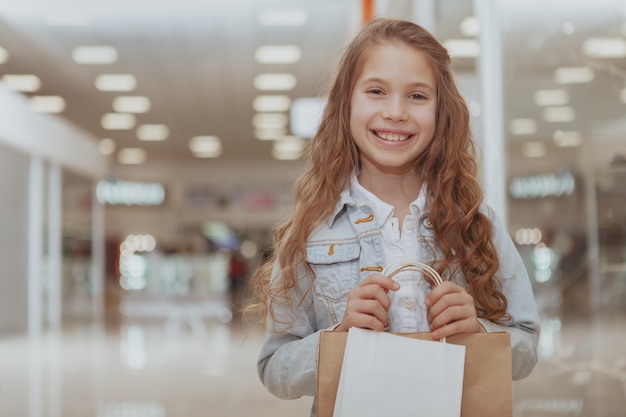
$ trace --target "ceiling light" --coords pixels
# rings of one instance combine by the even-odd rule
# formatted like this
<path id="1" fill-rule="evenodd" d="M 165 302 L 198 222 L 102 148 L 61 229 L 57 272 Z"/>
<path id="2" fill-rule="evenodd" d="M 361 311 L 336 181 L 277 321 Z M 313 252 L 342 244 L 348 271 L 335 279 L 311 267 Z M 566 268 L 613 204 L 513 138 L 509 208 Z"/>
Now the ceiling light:
<path id="1" fill-rule="evenodd" d="M 104 138 L 99 141 L 98 146 L 98 151 L 104 155 L 112 155 L 116 148 L 116 144 L 114 140 L 110 138 Z"/>
<path id="2" fill-rule="evenodd" d="M 554 73 L 554 77 L 556 82 L 560 84 L 575 83 L 588 83 L 594 79 L 594 73 L 592 69 L 588 67 L 562 67 L 556 69 Z"/>
<path id="3" fill-rule="evenodd" d="M 259 63 L 266 64 L 286 64 L 298 62 L 301 56 L 301 50 L 297 46 L 291 45 L 283 45 L 281 46 L 263 46 L 256 49 L 255 54 L 255 58 Z"/>
<path id="4" fill-rule="evenodd" d="M 188 145 L 190 150 L 196 157 L 205 158 L 212 158 L 219 157 L 222 153 L 223 149 L 220 138 L 216 136 L 210 135 L 208 136 L 196 136 L 191 138 Z"/>
<path id="5" fill-rule="evenodd" d="M 283 113 L 258 113 L 253 116 L 252 123 L 255 128 L 263 129 L 266 128 L 285 128 L 288 124 L 288 116 Z"/>
<path id="6" fill-rule="evenodd" d="M 131 129 L 135 126 L 136 122 L 136 118 L 133 114 L 115 113 L 108 113 L 103 116 L 101 120 L 101 124 L 104 129 L 113 130 L 126 130 Z"/>
<path id="7" fill-rule="evenodd" d="M 288 111 L 291 105 L 291 100 L 289 96 L 283 95 L 261 95 L 256 97 L 253 101 L 253 107 L 256 111 L 261 112 L 283 112 Z"/>
<path id="8" fill-rule="evenodd" d="M 546 122 L 570 122 L 575 120 L 576 116 L 575 111 L 572 107 L 566 106 L 561 106 L 559 107 L 545 107 L 542 111 L 542 116 Z"/>
<path id="9" fill-rule="evenodd" d="M 100 74 L 96 79 L 95 84 L 96 88 L 100 91 L 120 91 L 118 92 L 127 91 L 131 91 L 135 89 L 137 85 L 137 80 L 135 76 L 130 74 Z"/>
<path id="10" fill-rule="evenodd" d="M 113 104 L 113 108 L 116 112 L 121 113 L 145 113 L 150 109 L 151 105 L 149 98 L 142 96 L 119 96 L 114 99 Z"/>
<path id="11" fill-rule="evenodd" d="M 170 131 L 166 125 L 160 124 L 141 124 L 137 129 L 136 134 L 138 139 L 144 141 L 161 141 L 166 140 L 169 136 Z"/>
<path id="12" fill-rule="evenodd" d="M 264 128 L 260 129 L 256 128 L 255 131 L 255 138 L 259 140 L 276 140 L 283 137 L 287 134 L 287 128 Z"/>
<path id="13" fill-rule="evenodd" d="M 567 91 L 560 89 L 552 89 L 548 90 L 537 90 L 534 95 L 534 99 L 535 103 L 539 106 L 558 106 L 566 104 L 569 102 L 569 95 Z"/>
<path id="14" fill-rule="evenodd" d="M 81 64 L 111 64 L 116 62 L 118 58 L 118 54 L 117 49 L 111 46 L 80 46 L 75 48 L 72 53 L 72 57 L 75 62 Z"/>
<path id="15" fill-rule="evenodd" d="M 272 154 L 275 159 L 284 160 L 292 160 L 299 159 L 303 154 L 306 143 L 305 139 L 295 136 L 289 136 L 276 140 L 273 145 Z"/>
<path id="16" fill-rule="evenodd" d="M 464 36 L 471 37 L 479 35 L 480 31 L 480 24 L 478 20 L 475 16 L 469 16 L 462 20 L 460 24 L 460 31 Z"/>
<path id="17" fill-rule="evenodd" d="M 8 74 L 2 76 L 2 82 L 6 88 L 14 91 L 25 92 L 33 92 L 39 90 L 41 87 L 41 82 L 40 78 L 35 75 L 29 74 Z"/>
<path id="18" fill-rule="evenodd" d="M 569 35 L 573 34 L 575 31 L 575 26 L 570 22 L 564 22 L 561 29 L 564 34 Z"/>
<path id="19" fill-rule="evenodd" d="M 527 142 L 522 145 L 522 153 L 524 157 L 531 158 L 539 158 L 544 157 L 547 153 L 547 149 L 546 145 L 542 142 L 536 141 Z"/>
<path id="20" fill-rule="evenodd" d="M 588 56 L 595 58 L 621 58 L 626 57 L 626 40 L 619 38 L 599 37 L 597 38 L 590 38 L 584 41 L 582 47 L 584 53 Z"/>
<path id="21" fill-rule="evenodd" d="M 327 103 L 327 98 L 321 97 L 305 97 L 295 99 L 290 109 L 291 131 L 296 135 L 306 138 L 312 138 L 316 133 L 320 123 L 324 109 Z"/>
<path id="22" fill-rule="evenodd" d="M 257 19 L 259 24 L 263 26 L 288 26 L 292 27 L 297 26 L 302 26 L 307 23 L 309 15 L 307 10 L 300 8 L 289 8 L 287 9 L 269 9 L 265 10 L 259 14 Z"/>
<path id="23" fill-rule="evenodd" d="M 8 51 L 4 48 L 0 47 L 0 64 L 3 64 L 7 62 L 9 57 L 9 55 Z"/>
<path id="24" fill-rule="evenodd" d="M 477 58 L 480 54 L 480 45 L 478 41 L 474 39 L 450 39 L 442 43 L 447 50 L 451 58 Z"/>
<path id="25" fill-rule="evenodd" d="M 509 122 L 509 128 L 511 133 L 515 135 L 528 135 L 533 134 L 537 132 L 537 123 L 534 119 L 528 118 L 519 118 L 513 119 Z"/>
<path id="26" fill-rule="evenodd" d="M 566 131 L 556 130 L 553 135 L 553 139 L 556 145 L 560 147 L 576 147 L 581 145 L 583 140 L 581 133 L 577 131 Z"/>
<path id="27" fill-rule="evenodd" d="M 147 155 L 145 150 L 141 148 L 122 148 L 118 153 L 117 157 L 119 162 L 123 164 L 139 164 L 143 163 L 147 159 Z"/>
<path id="28" fill-rule="evenodd" d="M 66 102 L 62 97 L 58 96 L 33 96 L 29 98 L 29 105 L 32 110 L 37 112 L 44 113 L 60 113 L 64 111 L 66 107 Z"/>
<path id="29" fill-rule="evenodd" d="M 287 73 L 277 73 L 275 74 L 261 74 L 257 75 L 254 79 L 254 87 L 259 90 L 266 91 L 283 91 L 292 90 L 296 86 L 297 80 L 295 75 Z"/>

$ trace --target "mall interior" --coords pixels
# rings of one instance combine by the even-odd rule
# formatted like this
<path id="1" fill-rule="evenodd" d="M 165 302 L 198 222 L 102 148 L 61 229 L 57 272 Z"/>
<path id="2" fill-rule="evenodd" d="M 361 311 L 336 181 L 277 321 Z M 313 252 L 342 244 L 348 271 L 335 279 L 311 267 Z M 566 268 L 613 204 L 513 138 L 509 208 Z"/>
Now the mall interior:
<path id="1" fill-rule="evenodd" d="M 626 406 L 626 3 L 622 0 L 228 0 L 23 0 L 0 2 L 0 415 L 8 417 L 95 417 L 304 416 L 310 413 L 312 397 L 284 401 L 273 396 L 260 383 L 255 366 L 264 335 L 242 317 L 250 277 L 271 251 L 271 231 L 290 210 L 293 182 L 304 169 L 307 142 L 314 135 L 328 85 L 342 50 L 364 23 L 379 16 L 412 20 L 429 30 L 449 51 L 456 80 L 470 110 L 473 135 L 480 151 L 480 174 L 486 200 L 502 218 L 528 270 L 540 317 L 539 362 L 529 377 L 512 383 L 514 417 L 574 416 L 624 417 Z"/>

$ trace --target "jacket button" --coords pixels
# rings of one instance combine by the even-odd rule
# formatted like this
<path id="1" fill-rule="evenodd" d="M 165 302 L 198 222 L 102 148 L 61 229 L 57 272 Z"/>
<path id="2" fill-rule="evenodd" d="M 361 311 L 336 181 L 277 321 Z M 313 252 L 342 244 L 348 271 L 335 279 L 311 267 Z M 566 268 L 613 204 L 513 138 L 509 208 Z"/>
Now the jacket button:
<path id="1" fill-rule="evenodd" d="M 432 222 L 431 222 L 429 217 L 426 217 L 423 222 L 425 227 L 431 229 L 433 228 Z"/>

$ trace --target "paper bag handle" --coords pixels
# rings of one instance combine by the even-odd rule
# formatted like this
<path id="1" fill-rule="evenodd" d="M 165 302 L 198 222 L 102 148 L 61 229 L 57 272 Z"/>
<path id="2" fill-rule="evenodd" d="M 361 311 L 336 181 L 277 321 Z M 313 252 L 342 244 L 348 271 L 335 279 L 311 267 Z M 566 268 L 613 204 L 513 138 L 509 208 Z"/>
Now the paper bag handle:
<path id="1" fill-rule="evenodd" d="M 381 273 L 381 274 L 391 278 L 401 272 L 406 271 L 422 272 L 424 275 L 427 281 L 431 286 L 433 288 L 442 283 L 442 278 L 438 272 L 430 266 L 423 263 L 407 262 L 396 262 L 386 266 Z M 440 340 L 444 343 L 447 341 L 445 337 Z"/>

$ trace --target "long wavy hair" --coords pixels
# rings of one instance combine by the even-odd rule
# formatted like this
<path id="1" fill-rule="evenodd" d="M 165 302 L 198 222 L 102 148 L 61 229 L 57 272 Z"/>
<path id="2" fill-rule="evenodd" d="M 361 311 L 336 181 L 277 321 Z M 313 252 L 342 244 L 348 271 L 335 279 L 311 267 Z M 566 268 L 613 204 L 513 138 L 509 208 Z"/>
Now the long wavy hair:
<path id="1" fill-rule="evenodd" d="M 309 145 L 307 170 L 297 180 L 294 186 L 293 207 L 290 217 L 274 229 L 272 255 L 254 274 L 252 282 L 256 303 L 249 306 L 265 324 L 269 316 L 276 323 L 272 308 L 278 304 L 293 307 L 311 288 L 298 288 L 297 270 L 305 270 L 314 277 L 313 272 L 306 261 L 306 241 L 312 231 L 332 213 L 342 192 L 359 166 L 359 151 L 354 142 L 350 130 L 350 110 L 351 94 L 369 51 L 376 46 L 392 42 L 402 42 L 426 54 L 436 75 L 437 98 L 436 125 L 433 140 L 415 162 L 415 166 L 428 185 L 429 192 L 430 219 L 444 258 L 435 261 L 433 266 L 445 279 L 460 269 L 475 300 L 478 316 L 496 320 L 506 318 L 507 301 L 495 276 L 499 266 L 499 258 L 492 240 L 492 225 L 489 219 L 479 211 L 483 198 L 482 190 L 477 178 L 477 166 L 469 122 L 469 113 L 465 102 L 458 90 L 450 66 L 450 58 L 446 50 L 428 31 L 409 21 L 390 19 L 376 19 L 367 24 L 347 47 L 341 59 L 318 130 Z M 281 266 L 279 279 L 270 286 L 273 268 L 276 262 Z"/>

